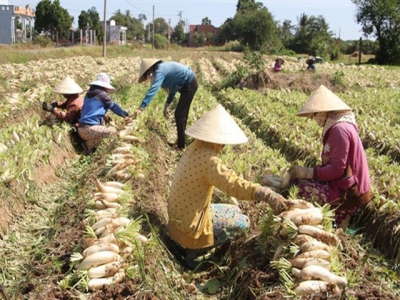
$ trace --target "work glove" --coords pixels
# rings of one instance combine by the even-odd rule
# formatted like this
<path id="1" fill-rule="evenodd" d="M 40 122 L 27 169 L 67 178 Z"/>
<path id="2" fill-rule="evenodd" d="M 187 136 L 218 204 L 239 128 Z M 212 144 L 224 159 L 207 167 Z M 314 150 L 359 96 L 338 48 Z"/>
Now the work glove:
<path id="1" fill-rule="evenodd" d="M 314 174 L 314 169 L 312 168 L 303 167 L 298 165 L 292 165 L 289 170 L 290 178 L 292 179 L 296 178 L 301 179 L 312 179 Z"/>
<path id="2" fill-rule="evenodd" d="M 52 102 L 51 105 L 54 109 L 55 108 L 58 106 L 58 103 L 56 102 Z"/>
<path id="3" fill-rule="evenodd" d="M 255 196 L 255 200 L 258 201 L 264 201 L 268 203 L 275 212 L 277 214 L 279 214 L 284 211 L 288 209 L 288 205 L 287 204 L 288 200 L 286 199 L 281 195 L 268 188 L 264 187 L 259 187 L 256 191 Z"/>
<path id="4" fill-rule="evenodd" d="M 46 102 L 43 102 L 42 105 L 43 110 L 45 111 L 52 112 L 54 109 L 54 107 L 50 104 Z"/>
<path id="5" fill-rule="evenodd" d="M 163 112 L 164 117 L 167 118 L 169 117 L 169 106 L 170 104 L 166 102 L 165 101 Z"/>

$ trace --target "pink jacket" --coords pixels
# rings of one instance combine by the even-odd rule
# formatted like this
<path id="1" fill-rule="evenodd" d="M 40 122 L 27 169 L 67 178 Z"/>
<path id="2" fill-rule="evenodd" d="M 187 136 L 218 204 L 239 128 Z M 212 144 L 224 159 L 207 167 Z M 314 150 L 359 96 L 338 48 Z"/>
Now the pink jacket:
<path id="1" fill-rule="evenodd" d="M 366 157 L 362 142 L 358 134 L 358 127 L 349 123 L 342 122 L 336 124 L 329 129 L 325 135 L 323 143 L 323 150 L 321 154 L 322 161 L 322 165 L 315 168 L 315 176 L 318 181 L 327 181 L 329 185 L 329 201 L 339 198 L 341 190 L 346 191 L 355 184 L 357 185 L 359 194 L 362 195 L 368 192 L 370 188 L 370 175 Z M 349 165 L 352 172 L 351 176 L 344 178 L 344 173 Z"/>

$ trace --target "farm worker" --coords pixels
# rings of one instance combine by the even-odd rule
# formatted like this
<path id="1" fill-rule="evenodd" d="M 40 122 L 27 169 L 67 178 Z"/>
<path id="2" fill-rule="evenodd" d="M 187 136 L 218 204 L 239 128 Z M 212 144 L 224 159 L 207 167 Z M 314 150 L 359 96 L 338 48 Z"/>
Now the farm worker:
<path id="1" fill-rule="evenodd" d="M 163 114 L 167 118 L 169 114 L 169 107 L 178 91 L 180 94 L 180 98 L 175 110 L 175 120 L 177 128 L 177 147 L 181 149 L 185 149 L 185 131 L 190 107 L 193 99 L 198 87 L 198 81 L 193 71 L 188 67 L 182 64 L 175 62 L 164 62 L 158 59 L 150 59 L 146 58 L 141 60 L 141 63 L 138 82 L 141 83 L 151 78 L 151 85 L 141 103 L 135 114 L 136 116 L 142 112 L 149 104 L 159 89 L 162 88 L 166 90 L 168 94 L 164 105 Z"/>
<path id="2" fill-rule="evenodd" d="M 312 56 L 310 56 L 306 61 L 307 66 L 306 71 L 315 72 L 316 70 L 315 62 L 315 58 Z"/>
<path id="3" fill-rule="evenodd" d="M 244 200 L 265 201 L 273 208 L 276 213 L 286 210 L 287 201 L 284 197 L 270 189 L 243 179 L 225 165 L 218 156 L 224 145 L 245 143 L 248 139 L 234 120 L 220 104 L 205 114 L 186 131 L 187 135 L 195 139 L 183 153 L 173 179 L 168 200 L 168 218 L 167 231 L 174 245 L 183 250 L 183 257 L 188 267 L 192 268 L 196 265 L 194 260 L 201 250 L 221 245 L 233 238 L 244 234 L 250 227 L 249 218 L 243 214 L 238 206 L 230 204 L 211 204 L 211 198 L 215 187 L 233 197 Z"/>
<path id="4" fill-rule="evenodd" d="M 274 72 L 280 72 L 282 69 L 284 63 L 284 59 L 281 57 L 277 57 L 279 58 L 276 58 L 274 66 Z"/>
<path id="5" fill-rule="evenodd" d="M 109 93 L 115 93 L 115 88 L 110 83 L 110 76 L 105 73 L 99 73 L 94 80 L 89 85 L 90 87 L 85 96 L 81 116 L 79 120 L 78 134 L 85 142 L 87 153 L 93 153 L 103 139 L 112 134 L 116 134 L 116 129 L 112 127 L 108 127 L 104 125 L 105 121 L 104 119 L 107 112 L 110 110 L 117 115 L 121 117 L 126 118 L 129 114 L 124 110 L 110 98 Z"/>
<path id="6" fill-rule="evenodd" d="M 299 188 L 299 196 L 308 199 L 316 197 L 320 204 L 329 203 L 335 210 L 335 218 L 338 228 L 346 229 L 352 215 L 353 215 L 365 204 L 371 200 L 369 168 L 362 142 L 358 134 L 358 127 L 352 109 L 322 84 L 309 98 L 297 114 L 299 116 L 313 118 L 322 129 L 322 151 L 321 156 L 322 164 L 314 167 L 305 167 L 294 164 L 289 171 L 291 177 Z"/>
<path id="7" fill-rule="evenodd" d="M 43 110 L 51 112 L 55 115 L 58 120 L 67 122 L 77 127 L 80 116 L 83 104 L 83 98 L 81 94 L 83 91 L 81 87 L 70 77 L 66 76 L 53 90 L 55 93 L 62 94 L 66 100 L 62 102 L 55 101 L 50 104 L 46 102 L 42 103 Z"/>

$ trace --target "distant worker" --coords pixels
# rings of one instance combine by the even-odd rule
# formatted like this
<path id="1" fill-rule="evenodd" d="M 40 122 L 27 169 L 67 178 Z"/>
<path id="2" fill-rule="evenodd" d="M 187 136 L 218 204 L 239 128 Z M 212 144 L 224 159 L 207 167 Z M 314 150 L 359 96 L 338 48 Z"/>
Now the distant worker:
<path id="1" fill-rule="evenodd" d="M 280 57 L 276 58 L 274 66 L 274 72 L 280 72 L 282 70 L 284 62 L 285 62 L 283 58 L 284 57 Z"/>
<path id="2" fill-rule="evenodd" d="M 62 121 L 67 122 L 74 126 L 77 126 L 81 114 L 83 103 L 83 98 L 81 94 L 83 90 L 71 77 L 67 76 L 55 87 L 53 91 L 58 94 L 62 94 L 66 101 L 55 101 L 50 104 L 46 102 L 43 102 L 42 105 L 43 110 L 50 112 L 54 114 L 58 121 Z"/>
<path id="3" fill-rule="evenodd" d="M 311 72 L 316 72 L 316 68 L 315 63 L 316 62 L 315 57 L 311 56 L 306 60 L 306 62 L 307 66 L 306 71 Z"/>

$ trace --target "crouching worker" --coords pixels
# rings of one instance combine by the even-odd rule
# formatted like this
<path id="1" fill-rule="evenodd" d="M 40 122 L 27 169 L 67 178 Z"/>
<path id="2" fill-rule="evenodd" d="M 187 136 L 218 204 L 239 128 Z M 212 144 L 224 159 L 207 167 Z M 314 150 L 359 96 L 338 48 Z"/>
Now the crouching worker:
<path id="1" fill-rule="evenodd" d="M 247 138 L 243 132 L 234 120 L 220 104 L 207 113 L 187 130 L 186 134 L 195 139 L 184 152 L 179 162 L 173 179 L 168 201 L 168 219 L 167 230 L 173 244 L 181 251 L 185 265 L 192 270 L 196 267 L 196 257 L 201 252 L 220 245 L 245 233 L 250 227 L 249 218 L 243 214 L 238 206 L 227 204 L 212 204 L 211 202 L 214 186 L 231 196 L 244 200 L 265 201 L 278 213 L 285 210 L 287 201 L 284 197 L 268 188 L 262 187 L 258 184 L 247 181 L 238 176 L 221 161 L 218 155 L 225 145 L 234 144 L 239 144 L 247 142 Z"/>
<path id="2" fill-rule="evenodd" d="M 115 88 L 110 83 L 110 76 L 105 73 L 99 73 L 93 82 L 89 83 L 90 87 L 84 99 L 82 111 L 78 129 L 79 136 L 85 141 L 86 150 L 89 154 L 93 153 L 104 138 L 117 133 L 116 128 L 104 126 L 105 121 L 104 119 L 109 109 L 110 110 L 117 115 L 124 118 L 130 115 L 110 98 L 109 93 L 115 93 Z"/>
<path id="3" fill-rule="evenodd" d="M 56 101 L 51 103 L 43 102 L 42 105 L 44 111 L 47 111 L 52 113 L 57 121 L 63 122 L 67 122 L 74 126 L 77 126 L 80 117 L 83 104 L 83 98 L 81 94 L 83 91 L 82 89 L 71 77 L 67 76 L 55 87 L 53 91 L 58 94 L 62 94 L 66 100 L 58 102 Z"/>

